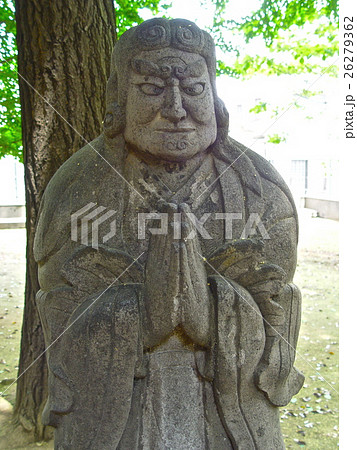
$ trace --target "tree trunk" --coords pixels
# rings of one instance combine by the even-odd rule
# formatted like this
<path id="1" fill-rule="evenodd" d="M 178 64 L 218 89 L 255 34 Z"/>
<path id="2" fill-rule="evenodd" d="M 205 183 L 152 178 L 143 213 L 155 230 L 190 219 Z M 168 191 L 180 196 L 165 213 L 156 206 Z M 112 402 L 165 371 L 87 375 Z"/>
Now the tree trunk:
<path id="1" fill-rule="evenodd" d="M 49 437 L 41 422 L 41 413 L 47 397 L 47 372 L 44 341 L 41 326 L 35 303 L 35 295 L 39 288 L 36 264 L 33 257 L 33 245 L 36 221 L 43 192 L 54 173 L 69 157 L 86 143 L 100 134 L 104 113 L 106 80 L 109 74 L 110 56 L 115 39 L 115 18 L 112 0 L 16 0 L 16 11 L 19 79 L 22 111 L 22 131 L 24 152 L 27 220 L 27 267 L 24 314 L 15 413 L 15 417 L 37 440 Z"/>

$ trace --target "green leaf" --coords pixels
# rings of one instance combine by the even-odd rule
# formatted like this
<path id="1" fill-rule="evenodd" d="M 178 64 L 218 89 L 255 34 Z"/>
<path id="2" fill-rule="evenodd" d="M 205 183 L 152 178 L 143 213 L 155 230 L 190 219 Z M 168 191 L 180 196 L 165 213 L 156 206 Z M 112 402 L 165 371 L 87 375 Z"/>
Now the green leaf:
<path id="1" fill-rule="evenodd" d="M 256 114 L 267 111 L 267 103 L 265 102 L 261 102 L 257 104 L 248 111 L 251 113 L 256 113 Z"/>
<path id="2" fill-rule="evenodd" d="M 268 135 L 268 143 L 278 144 L 286 141 L 286 138 L 278 135 L 279 134 L 276 134 L 272 135 Z"/>
<path id="3" fill-rule="evenodd" d="M 19 97 L 19 93 L 17 69 L 17 51 L 15 35 L 16 31 L 15 15 L 14 13 L 15 9 L 13 1 L 9 0 L 0 0 L 0 54 L 2 59 L 0 69 L 0 158 L 6 155 L 12 155 L 22 161 L 23 157 L 22 153 L 21 130 L 21 109 Z"/>

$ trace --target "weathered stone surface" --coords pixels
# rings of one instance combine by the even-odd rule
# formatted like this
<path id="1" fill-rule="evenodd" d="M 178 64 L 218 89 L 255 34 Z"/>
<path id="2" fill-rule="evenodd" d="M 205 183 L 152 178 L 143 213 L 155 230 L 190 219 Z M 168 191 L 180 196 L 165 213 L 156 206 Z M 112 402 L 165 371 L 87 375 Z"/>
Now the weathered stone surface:
<path id="1" fill-rule="evenodd" d="M 214 44 L 210 36 L 192 23 L 184 20 L 152 19 L 125 33 L 115 47 L 107 90 L 107 108 L 103 134 L 71 157 L 56 173 L 45 191 L 35 241 L 35 253 L 39 266 L 40 289 L 37 300 L 47 345 L 50 393 L 44 416 L 45 422 L 56 427 L 55 444 L 56 449 L 284 449 L 279 423 L 279 406 L 286 405 L 302 385 L 303 377 L 293 366 L 299 329 L 301 300 L 298 288 L 292 284 L 296 264 L 297 216 L 291 193 L 275 169 L 261 157 L 228 137 L 228 114 L 216 93 Z"/>

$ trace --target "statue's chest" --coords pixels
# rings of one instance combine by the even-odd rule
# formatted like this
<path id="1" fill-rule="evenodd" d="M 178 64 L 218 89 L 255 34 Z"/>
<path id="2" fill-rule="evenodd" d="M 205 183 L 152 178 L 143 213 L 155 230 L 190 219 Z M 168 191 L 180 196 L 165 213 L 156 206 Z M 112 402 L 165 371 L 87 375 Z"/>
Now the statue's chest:
<path id="1" fill-rule="evenodd" d="M 225 212 L 223 195 L 219 184 L 217 184 L 203 200 L 200 204 L 193 199 L 182 197 L 168 200 L 187 203 L 191 208 L 190 220 L 192 220 L 197 233 L 203 255 L 207 256 L 224 243 L 225 239 L 225 221 L 222 215 Z M 129 197 L 120 226 L 120 231 L 124 248 L 133 256 L 139 255 L 144 252 L 143 259 L 147 253 L 151 233 L 157 233 L 164 229 L 166 225 L 166 220 L 165 213 L 158 212 L 154 205 L 142 204 L 143 202 L 134 201 Z M 180 230 L 185 219 L 180 213 L 176 213 L 173 219 L 177 230 Z M 154 214 L 158 214 L 157 219 L 153 219 Z"/>

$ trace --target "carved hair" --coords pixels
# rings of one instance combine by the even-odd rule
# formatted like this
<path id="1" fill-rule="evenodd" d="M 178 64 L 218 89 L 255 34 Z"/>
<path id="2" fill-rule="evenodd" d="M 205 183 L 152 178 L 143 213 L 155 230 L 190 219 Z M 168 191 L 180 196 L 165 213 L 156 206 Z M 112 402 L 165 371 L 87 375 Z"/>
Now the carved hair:
<path id="1" fill-rule="evenodd" d="M 138 26 L 130 29 L 124 33 L 114 47 L 111 63 L 111 71 L 107 86 L 106 99 L 106 115 L 104 121 L 104 133 L 111 138 L 123 132 L 125 127 L 125 115 L 129 76 L 132 62 L 137 54 L 144 50 L 154 50 L 169 47 L 200 55 L 205 59 L 207 66 L 213 92 L 214 102 L 217 124 L 217 143 L 222 142 L 226 139 L 228 131 L 228 113 L 223 103 L 218 97 L 216 89 L 216 63 L 214 42 L 210 35 L 192 22 L 182 19 L 171 20 L 160 18 L 155 18 L 144 22 Z"/>

